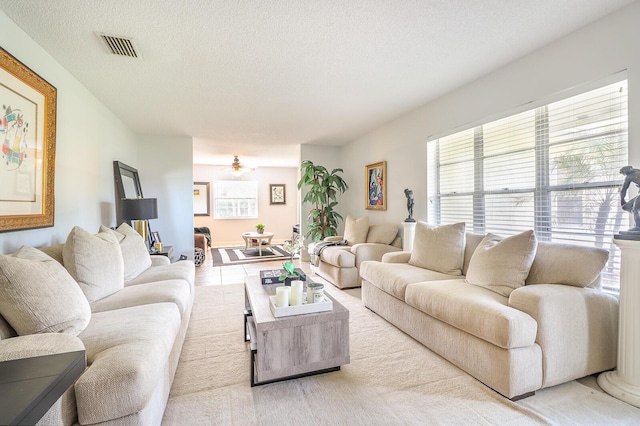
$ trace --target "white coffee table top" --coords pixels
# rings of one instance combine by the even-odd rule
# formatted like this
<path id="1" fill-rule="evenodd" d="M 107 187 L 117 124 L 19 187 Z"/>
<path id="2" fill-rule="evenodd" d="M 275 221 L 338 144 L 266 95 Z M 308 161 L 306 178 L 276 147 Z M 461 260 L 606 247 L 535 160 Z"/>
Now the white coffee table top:
<path id="1" fill-rule="evenodd" d="M 262 234 L 255 232 L 246 232 L 242 234 L 243 237 L 254 238 L 266 238 L 273 237 L 275 233 L 271 232 L 263 232 Z"/>

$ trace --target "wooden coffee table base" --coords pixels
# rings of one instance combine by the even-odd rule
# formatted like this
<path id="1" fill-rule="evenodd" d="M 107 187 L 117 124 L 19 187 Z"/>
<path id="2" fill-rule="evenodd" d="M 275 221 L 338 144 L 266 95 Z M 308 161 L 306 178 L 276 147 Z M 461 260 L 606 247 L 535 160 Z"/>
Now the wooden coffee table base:
<path id="1" fill-rule="evenodd" d="M 251 356 L 250 364 L 251 372 L 251 386 L 259 385 L 340 370 L 340 366 L 349 363 L 349 311 L 334 299 L 327 295 L 333 302 L 333 311 L 274 318 L 269 307 L 269 295 L 274 294 L 276 285 L 261 285 L 259 276 L 250 276 L 245 279 L 245 341 L 250 342 Z"/>

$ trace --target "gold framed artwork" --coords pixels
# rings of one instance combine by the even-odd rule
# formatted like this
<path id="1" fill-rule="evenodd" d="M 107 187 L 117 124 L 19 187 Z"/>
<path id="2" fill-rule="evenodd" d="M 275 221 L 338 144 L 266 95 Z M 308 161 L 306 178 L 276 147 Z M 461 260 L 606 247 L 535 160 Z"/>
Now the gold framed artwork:
<path id="1" fill-rule="evenodd" d="M 54 87 L 3 49 L 0 48 L 0 140 L 1 144 L 0 179 L 0 232 L 49 227 L 54 225 L 54 188 L 56 125 L 57 91 Z"/>
<path id="2" fill-rule="evenodd" d="M 194 216 L 210 216 L 210 182 L 194 182 L 194 187 L 193 192 L 194 198 L 194 202 L 193 206 L 194 210 Z"/>
<path id="3" fill-rule="evenodd" d="M 286 188 L 285 184 L 270 184 L 270 205 L 286 205 L 286 194 L 285 190 Z"/>
<path id="4" fill-rule="evenodd" d="M 365 166 L 365 188 L 367 188 L 365 195 L 365 208 L 369 210 L 386 210 L 387 203 L 386 202 L 387 174 L 386 165 L 386 160 L 378 163 L 372 164 Z"/>

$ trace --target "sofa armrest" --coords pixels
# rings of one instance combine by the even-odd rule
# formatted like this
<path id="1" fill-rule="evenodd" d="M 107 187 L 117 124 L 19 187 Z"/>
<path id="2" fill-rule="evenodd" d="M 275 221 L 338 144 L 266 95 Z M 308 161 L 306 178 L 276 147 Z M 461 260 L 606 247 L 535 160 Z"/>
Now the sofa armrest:
<path id="1" fill-rule="evenodd" d="M 361 244 L 356 244 L 351 247 L 351 251 L 355 256 L 355 265 L 359 268 L 361 262 L 370 260 L 377 261 L 381 261 L 382 257 L 387 253 L 399 251 L 401 249 L 390 245 L 375 243 L 359 243 Z"/>
<path id="2" fill-rule="evenodd" d="M 332 236 L 328 237 L 325 237 L 323 241 L 328 242 L 335 242 L 343 240 L 345 238 L 342 236 Z"/>
<path id="3" fill-rule="evenodd" d="M 32 357 L 77 351 L 85 349 L 84 345 L 80 339 L 75 336 L 64 333 L 43 333 L 38 334 L 19 336 L 6 339 L 0 340 L 0 361 L 6 361 Z"/>
<path id="4" fill-rule="evenodd" d="M 152 266 L 157 266 L 170 264 L 171 262 L 169 258 L 169 257 L 162 255 L 151 255 L 150 257 L 152 262 Z"/>
<path id="5" fill-rule="evenodd" d="M 381 261 L 384 263 L 408 263 L 411 257 L 411 251 L 396 251 L 387 253 L 382 257 Z"/>
<path id="6" fill-rule="evenodd" d="M 529 314 L 538 324 L 536 343 L 542 348 L 544 379 L 543 388 L 616 367 L 617 357 L 618 317 L 618 301 L 616 297 L 598 290 L 555 284 L 537 284 L 521 287 L 513 291 L 509 298 L 509 306 Z"/>

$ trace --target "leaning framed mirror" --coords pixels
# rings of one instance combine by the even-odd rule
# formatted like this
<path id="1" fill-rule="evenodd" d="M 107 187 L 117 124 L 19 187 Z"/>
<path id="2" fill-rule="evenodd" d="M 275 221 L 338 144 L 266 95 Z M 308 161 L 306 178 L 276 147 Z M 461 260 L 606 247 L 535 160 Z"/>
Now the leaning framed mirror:
<path id="1" fill-rule="evenodd" d="M 137 169 L 127 165 L 119 161 L 113 161 L 114 173 L 115 195 L 116 222 L 119 226 L 123 221 L 121 211 L 121 200 L 124 198 L 143 198 L 143 194 Z M 130 224 L 130 221 L 125 221 Z"/>

